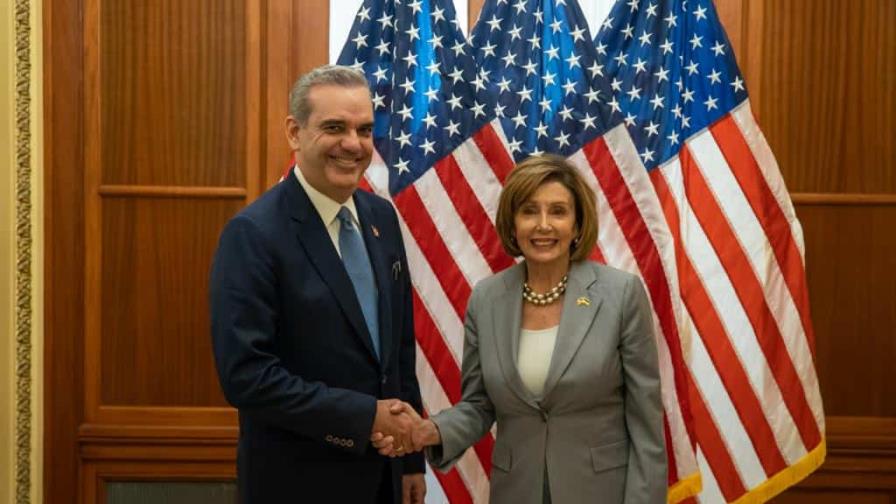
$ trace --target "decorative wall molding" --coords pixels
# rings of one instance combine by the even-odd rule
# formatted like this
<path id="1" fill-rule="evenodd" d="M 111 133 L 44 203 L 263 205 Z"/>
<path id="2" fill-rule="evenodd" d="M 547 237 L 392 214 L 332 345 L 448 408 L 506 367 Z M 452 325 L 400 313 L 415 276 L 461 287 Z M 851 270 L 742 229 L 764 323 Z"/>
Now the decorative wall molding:
<path id="1" fill-rule="evenodd" d="M 896 194 L 847 193 L 791 193 L 791 198 L 794 204 L 799 205 L 832 205 L 853 206 L 886 205 L 896 205 Z"/>
<path id="2" fill-rule="evenodd" d="M 15 124 L 16 194 L 15 209 L 16 243 L 15 298 L 15 366 L 16 381 L 15 444 L 16 504 L 29 504 L 31 500 L 31 489 L 32 385 L 31 381 L 32 329 L 32 202 L 31 179 L 32 172 L 31 133 L 31 4 L 31 0 L 15 0 Z"/>

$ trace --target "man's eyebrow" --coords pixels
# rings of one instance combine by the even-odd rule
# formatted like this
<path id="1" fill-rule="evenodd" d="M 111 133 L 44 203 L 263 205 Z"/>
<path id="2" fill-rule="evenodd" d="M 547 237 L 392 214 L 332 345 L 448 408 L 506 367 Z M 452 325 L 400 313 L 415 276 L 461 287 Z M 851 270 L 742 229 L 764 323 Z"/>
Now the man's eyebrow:
<path id="1" fill-rule="evenodd" d="M 340 119 L 326 119 L 319 123 L 323 126 L 336 125 L 342 125 L 346 122 L 345 121 Z"/>

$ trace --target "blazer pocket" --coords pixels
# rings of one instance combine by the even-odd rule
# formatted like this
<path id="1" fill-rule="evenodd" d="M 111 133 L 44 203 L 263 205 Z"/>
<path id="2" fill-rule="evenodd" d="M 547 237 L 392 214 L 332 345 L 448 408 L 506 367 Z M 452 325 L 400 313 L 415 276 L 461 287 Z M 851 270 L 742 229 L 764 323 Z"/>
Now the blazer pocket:
<path id="1" fill-rule="evenodd" d="M 510 449 L 503 445 L 495 444 L 493 449 L 492 460 L 492 466 L 497 468 L 505 472 L 510 472 L 512 464 L 512 458 Z"/>
<path id="2" fill-rule="evenodd" d="M 627 465 L 628 459 L 628 440 L 620 441 L 609 444 L 590 448 L 592 458 L 593 468 L 595 472 L 600 472 Z"/>

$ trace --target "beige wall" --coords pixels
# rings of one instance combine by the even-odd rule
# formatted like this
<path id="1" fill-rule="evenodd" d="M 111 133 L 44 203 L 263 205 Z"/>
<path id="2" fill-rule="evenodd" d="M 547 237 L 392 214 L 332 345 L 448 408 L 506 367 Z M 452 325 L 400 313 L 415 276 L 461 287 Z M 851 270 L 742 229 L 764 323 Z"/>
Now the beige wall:
<path id="1" fill-rule="evenodd" d="M 40 57 L 41 25 L 39 0 L 0 1 L 0 503 L 38 503 L 42 501 L 40 480 L 42 452 L 42 390 L 40 386 L 42 374 L 43 277 L 42 146 L 42 62 Z M 20 77 L 16 70 L 16 8 L 23 5 L 30 7 L 30 50 L 31 74 L 23 77 L 30 78 L 31 176 L 29 182 L 31 190 L 31 273 L 21 277 L 25 284 L 30 286 L 32 301 L 30 309 L 31 339 L 30 365 L 31 442 L 29 451 L 19 450 L 16 441 L 17 410 L 16 403 L 17 334 L 18 330 L 16 315 L 17 210 L 16 189 L 18 166 L 16 151 L 16 105 L 15 84 Z M 16 462 L 20 458 L 30 466 L 30 490 L 16 498 Z"/>

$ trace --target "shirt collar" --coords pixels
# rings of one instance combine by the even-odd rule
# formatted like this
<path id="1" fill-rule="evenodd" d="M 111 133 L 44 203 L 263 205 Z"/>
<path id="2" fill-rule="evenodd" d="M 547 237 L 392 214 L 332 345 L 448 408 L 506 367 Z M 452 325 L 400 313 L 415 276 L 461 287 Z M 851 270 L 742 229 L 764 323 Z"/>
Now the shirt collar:
<path id="1" fill-rule="evenodd" d="M 344 206 L 348 208 L 357 227 L 359 220 L 353 198 L 349 198 L 345 203 L 339 203 L 319 191 L 308 183 L 299 167 L 296 165 L 293 170 L 294 174 L 305 191 L 326 227 L 330 226 L 337 215 L 341 207 Z"/>

